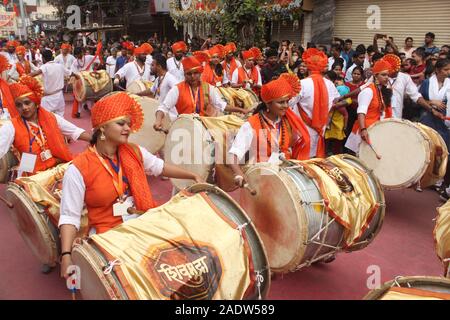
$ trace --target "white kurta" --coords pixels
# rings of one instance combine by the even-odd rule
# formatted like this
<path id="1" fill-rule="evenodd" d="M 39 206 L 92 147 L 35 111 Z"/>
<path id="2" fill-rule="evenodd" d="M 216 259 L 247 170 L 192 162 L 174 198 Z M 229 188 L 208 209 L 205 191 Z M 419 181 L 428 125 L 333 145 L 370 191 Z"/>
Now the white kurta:
<path id="1" fill-rule="evenodd" d="M 108 74 L 111 78 L 114 78 L 115 72 L 115 70 L 117 59 L 112 56 L 108 56 L 106 60 L 106 70 Z"/>
<path id="2" fill-rule="evenodd" d="M 82 174 L 80 172 L 76 166 L 73 164 L 69 166 L 64 175 L 62 188 L 63 192 L 62 193 L 60 215 L 58 226 L 65 225 L 74 225 L 79 230 L 80 227 L 81 215 L 83 209 L 86 189 Z M 143 157 L 143 163 L 144 169 L 147 175 L 159 176 L 163 171 L 164 167 L 164 161 L 151 154 L 145 148 L 139 147 Z"/>
<path id="3" fill-rule="evenodd" d="M 393 113 L 393 117 L 401 119 L 403 111 L 405 94 L 412 99 L 412 101 L 416 103 L 418 99 L 423 96 L 419 92 L 417 87 L 410 76 L 410 75 L 400 72 L 399 72 L 396 78 L 389 80 L 391 86 L 393 90 L 393 94 L 391 104 Z"/>
<path id="4" fill-rule="evenodd" d="M 65 101 L 63 93 L 64 83 L 64 78 L 70 75 L 70 71 L 60 64 L 56 63 L 53 61 L 47 63 L 40 67 L 43 77 L 43 81 L 45 90 L 45 94 L 41 101 L 41 106 L 48 111 L 55 113 L 63 117 L 65 109 Z"/>
<path id="5" fill-rule="evenodd" d="M 174 87 L 180 82 L 171 73 L 167 72 L 163 78 L 161 84 L 160 81 L 161 81 L 160 77 L 156 78 L 156 79 L 153 86 L 151 90 L 155 95 L 155 99 L 159 99 L 157 100 L 161 103 L 163 103 L 169 91 Z M 157 94 L 158 89 L 159 87 L 159 94 Z"/>
<path id="6" fill-rule="evenodd" d="M 305 111 L 309 118 L 312 118 L 314 103 L 314 84 L 312 78 L 301 79 L 301 90 L 298 96 L 294 97 L 289 101 L 289 105 L 294 112 L 300 117 L 299 106 Z M 335 99 L 341 97 L 335 86 L 330 80 L 324 78 L 325 83 L 328 93 L 328 109 L 330 110 L 332 106 Z M 312 127 L 306 126 L 310 135 L 310 158 L 316 157 L 319 138 L 318 134 Z M 323 134 L 326 128 L 324 125 Z"/>
<path id="7" fill-rule="evenodd" d="M 85 55 L 81 60 L 75 59 L 72 64 L 70 70 L 70 71 L 74 73 L 78 73 L 82 71 L 93 71 L 94 65 L 96 63 L 100 63 L 100 59 L 97 57 L 90 55 Z M 89 67 L 89 68 L 86 67 L 90 66 Z"/>
<path id="8" fill-rule="evenodd" d="M 233 73 L 231 79 L 231 84 L 233 85 L 237 85 L 238 83 L 239 72 L 239 68 L 236 68 Z M 257 68 L 258 72 L 258 78 L 257 85 L 262 86 L 262 78 L 259 70 Z M 248 74 L 251 74 L 251 70 L 248 70 L 244 68 Z M 249 89 L 250 89 L 250 87 L 246 88 Z"/>
<path id="9" fill-rule="evenodd" d="M 134 61 L 126 64 L 114 74 L 117 75 L 122 79 L 123 77 L 127 82 L 127 88 L 132 83 L 137 80 L 150 81 L 150 68 L 145 64 L 144 63 L 144 67 L 141 67 Z"/>
<path id="10" fill-rule="evenodd" d="M 8 76 L 9 74 L 10 78 L 16 81 L 20 78 L 19 74 L 17 70 L 17 65 L 15 64 L 13 65 L 11 65 L 11 67 L 9 71 L 8 72 Z M 34 64 L 30 62 L 31 72 L 37 71 L 39 68 L 34 65 Z"/>
<path id="11" fill-rule="evenodd" d="M 168 93 L 162 104 L 158 107 L 158 111 L 161 111 L 169 115 L 170 120 L 173 121 L 178 117 L 178 112 L 176 108 L 176 105 L 178 101 L 179 93 L 178 86 L 174 86 Z M 217 109 L 221 112 L 225 112 L 224 111 L 227 105 L 225 101 L 224 101 L 216 88 L 208 84 L 209 86 L 209 95 L 210 103 Z"/>
<path id="12" fill-rule="evenodd" d="M 167 59 L 167 70 L 173 75 L 174 75 L 176 79 L 180 82 L 185 80 L 184 75 L 184 69 L 182 64 L 181 61 L 176 60 L 175 57 L 170 57 L 172 58 Z"/>
<path id="13" fill-rule="evenodd" d="M 15 137 L 15 128 L 11 122 L 7 122 L 2 126 L 0 128 L 0 158 L 2 158 L 10 149 L 13 144 Z M 78 127 L 61 117 L 57 115 L 55 115 L 58 126 L 64 136 L 70 137 L 74 141 L 78 140 L 79 137 L 85 130 Z"/>

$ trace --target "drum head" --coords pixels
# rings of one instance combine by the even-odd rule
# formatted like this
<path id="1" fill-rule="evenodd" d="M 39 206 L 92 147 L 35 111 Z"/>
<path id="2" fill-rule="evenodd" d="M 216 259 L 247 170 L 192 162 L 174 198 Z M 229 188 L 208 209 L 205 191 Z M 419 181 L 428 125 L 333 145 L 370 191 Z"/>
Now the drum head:
<path id="1" fill-rule="evenodd" d="M 387 282 L 378 289 L 373 290 L 366 295 L 363 299 L 366 300 L 381 300 L 391 287 L 398 287 L 411 288 L 440 293 L 450 294 L 450 279 L 443 278 L 437 277 L 417 276 L 412 277 L 399 277 L 395 280 Z"/>
<path id="2" fill-rule="evenodd" d="M 155 114 L 159 105 L 158 101 L 154 99 L 146 97 L 141 97 L 135 96 L 138 100 L 141 105 L 144 113 L 144 120 L 142 128 L 138 132 L 131 134 L 129 138 L 129 142 L 137 144 L 145 148 L 152 153 L 156 153 L 161 150 L 164 145 L 166 137 L 166 133 L 155 131 L 153 128 L 156 118 Z M 168 129 L 170 126 L 170 122 L 168 117 L 164 117 L 163 124 L 163 129 Z"/>
<path id="3" fill-rule="evenodd" d="M 304 212 L 300 205 L 301 201 L 300 194 L 297 193 L 295 184 L 284 170 L 280 170 L 278 166 L 273 166 L 263 163 L 251 166 L 246 172 L 248 179 L 249 186 L 256 191 L 256 195 L 252 196 L 248 190 L 244 189 L 241 193 L 240 204 L 252 220 L 256 227 L 266 248 L 270 267 L 275 272 L 286 272 L 294 268 L 305 251 L 304 244 L 308 238 L 308 229 Z"/>
<path id="4" fill-rule="evenodd" d="M 151 87 L 149 82 L 148 84 L 141 80 L 136 80 L 131 83 L 131 84 L 127 86 L 126 91 L 133 94 L 137 94 L 142 92 L 143 91 L 144 91 L 150 87 Z"/>
<path id="5" fill-rule="evenodd" d="M 196 118 L 194 115 L 182 114 L 173 122 L 166 139 L 164 147 L 164 153 L 165 161 L 170 164 L 176 165 L 188 171 L 196 173 L 206 181 L 211 175 L 214 163 L 214 143 L 212 137 L 207 131 L 200 119 Z M 181 190 L 195 183 L 193 180 L 171 179 L 172 185 Z"/>
<path id="6" fill-rule="evenodd" d="M 58 258 L 58 248 L 56 240 L 59 239 L 56 232 L 56 228 L 52 227 L 46 220 L 46 215 L 43 209 L 37 206 L 21 188 L 15 184 L 9 184 L 5 193 L 7 199 L 15 206 L 10 210 L 10 214 L 19 232 L 34 254 L 42 264 L 46 264 L 52 267 L 56 265 Z"/>
<path id="7" fill-rule="evenodd" d="M 87 241 L 83 240 L 81 245 L 75 245 L 72 251 L 72 257 L 74 264 L 78 266 L 82 272 L 80 282 L 80 292 L 84 300 L 103 300 L 126 299 L 126 296 L 119 282 L 111 274 L 107 275 L 104 274 L 102 269 L 107 263 L 101 254 L 90 245 Z M 114 285 L 110 285 L 111 281 Z"/>
<path id="8" fill-rule="evenodd" d="M 75 98 L 78 102 L 82 102 L 85 101 L 86 96 L 86 92 L 85 81 L 81 73 L 78 73 L 79 78 L 77 78 L 74 80 L 73 89 L 73 93 Z"/>
<path id="9" fill-rule="evenodd" d="M 369 137 L 374 148 L 381 157 L 381 159 L 377 159 L 374 153 L 367 143 L 362 142 L 359 151 L 359 158 L 366 164 L 368 168 L 372 169 L 382 185 L 388 190 L 407 188 L 417 182 L 424 174 L 430 161 L 430 142 L 424 133 L 413 123 L 407 120 L 391 119 L 380 121 L 368 128 Z"/>

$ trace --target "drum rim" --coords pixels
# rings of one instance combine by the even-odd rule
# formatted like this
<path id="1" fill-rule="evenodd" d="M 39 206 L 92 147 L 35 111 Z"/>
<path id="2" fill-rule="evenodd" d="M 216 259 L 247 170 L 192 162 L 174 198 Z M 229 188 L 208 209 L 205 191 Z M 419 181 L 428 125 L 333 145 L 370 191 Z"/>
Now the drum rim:
<path id="1" fill-rule="evenodd" d="M 275 169 L 274 167 L 266 163 L 256 163 L 248 168 L 245 174 L 247 176 L 254 170 L 260 169 L 261 167 L 274 172 L 276 176 L 280 179 L 283 185 L 285 185 L 287 190 L 291 196 L 291 201 L 296 214 L 298 223 L 297 226 L 299 231 L 299 241 L 297 241 L 295 253 L 289 261 L 288 263 L 281 267 L 272 267 L 269 260 L 270 270 L 275 273 L 289 273 L 297 267 L 302 259 L 306 250 L 306 246 L 302 244 L 308 239 L 309 235 L 307 226 L 302 225 L 302 221 L 308 223 L 307 215 L 303 207 L 300 203 L 302 199 L 299 192 L 293 192 L 296 191 L 300 191 L 296 183 L 289 175 L 286 169 L 280 170 Z M 302 239 L 302 230 L 304 230 Z M 284 178 L 280 178 L 282 174 Z M 248 190 L 243 192 L 248 193 Z"/>
<path id="2" fill-rule="evenodd" d="M 265 274 L 263 288 L 261 292 L 261 295 L 263 299 L 267 296 L 270 291 L 271 282 L 270 271 L 270 267 L 266 249 L 257 229 L 253 222 L 244 209 L 229 195 L 224 191 L 216 186 L 206 183 L 198 183 L 200 184 L 195 184 L 186 189 L 189 192 L 194 193 L 198 193 L 208 191 L 212 192 L 222 197 L 235 207 L 240 214 L 245 218 L 248 224 L 252 229 L 262 249 L 260 254 L 263 259 L 266 269 L 264 270 Z M 253 257 L 254 252 L 249 244 L 251 257 Z M 255 283 L 255 296 L 257 293 L 256 281 Z M 244 227 L 243 231 L 248 234 Z M 253 299 L 251 296 L 247 299 Z M 227 216 L 227 218 L 232 219 Z"/>
<path id="3" fill-rule="evenodd" d="M 81 72 L 79 72 L 76 74 L 80 77 L 76 78 L 76 79 L 73 85 L 73 89 L 77 87 L 77 83 L 80 83 L 80 87 L 81 89 L 80 91 L 74 90 L 73 91 L 74 96 L 75 98 L 78 102 L 82 102 L 85 101 L 86 96 L 85 81 L 83 76 Z"/>
<path id="4" fill-rule="evenodd" d="M 134 80 L 128 87 L 127 85 L 126 91 L 130 93 L 135 95 L 140 92 L 144 91 L 148 88 L 145 85 L 144 81 L 140 79 L 136 79 L 138 80 Z M 139 87 L 140 91 L 136 93 L 128 91 L 131 86 L 132 85 L 136 83 Z"/>
<path id="5" fill-rule="evenodd" d="M 362 300 L 377 300 L 385 294 L 390 288 L 394 286 L 396 281 L 399 285 L 404 284 L 442 284 L 450 289 L 450 279 L 444 277 L 426 276 L 401 276 L 396 279 L 386 282 L 378 289 L 374 289 L 364 296 Z"/>
<path id="6" fill-rule="evenodd" d="M 18 164 L 18 161 L 12 150 L 9 150 L 4 156 L 0 158 L 0 162 L 4 163 L 5 164 L 4 168 L 8 168 L 2 174 L 0 170 L 0 184 L 7 184 L 10 180 L 13 175 L 11 171 L 12 171 L 12 168 Z M 9 167 L 10 163 L 11 164 L 8 160 L 12 160 L 13 167 Z"/>
<path id="7" fill-rule="evenodd" d="M 78 243 L 73 246 L 72 251 L 73 261 L 74 259 L 75 264 L 78 259 L 82 259 L 90 266 L 91 275 L 95 276 L 102 285 L 102 288 L 110 298 L 112 300 L 124 300 L 128 298 L 119 280 L 113 276 L 114 270 L 109 274 L 104 274 L 101 266 L 106 264 L 107 261 L 101 251 L 96 248 L 94 243 L 88 238 L 78 240 Z M 80 290 L 82 297 L 83 295 L 83 285 Z M 116 284 L 117 290 L 114 289 L 112 284 Z M 115 292 L 116 292 L 123 295 L 116 295 Z"/>
<path id="8" fill-rule="evenodd" d="M 418 129 L 417 130 L 422 137 L 426 143 L 423 145 L 427 148 L 429 152 L 426 152 L 426 156 L 428 159 L 422 168 L 419 173 L 417 173 L 411 178 L 409 180 L 399 184 L 393 185 L 382 185 L 384 190 L 396 190 L 409 188 L 411 186 L 420 181 L 420 180 L 425 173 L 428 167 L 432 160 L 430 156 L 432 145 L 430 139 L 426 133 L 418 126 L 415 123 L 405 119 L 387 118 L 389 119 L 384 119 L 377 122 L 368 127 L 368 133 L 376 127 L 388 122 L 393 122 L 400 123 L 404 125 Z M 362 145 L 361 143 L 358 154 L 361 155 L 361 149 Z M 365 160 L 359 158 L 363 161 Z"/>
<path id="9" fill-rule="evenodd" d="M 16 197 L 26 209 L 26 213 L 33 222 L 35 223 L 36 227 L 39 231 L 38 237 L 42 239 L 45 244 L 47 244 L 46 248 L 48 260 L 41 258 L 43 257 L 38 256 L 36 248 L 33 244 L 34 242 L 25 237 L 22 230 L 17 229 L 23 239 L 34 255 L 41 263 L 46 264 L 52 267 L 56 266 L 58 259 L 58 250 L 57 239 L 55 239 L 53 234 L 50 229 L 47 223 L 39 212 L 46 211 L 40 209 L 31 199 L 27 193 L 18 185 L 14 183 L 9 183 L 5 193 L 8 192 Z M 17 219 L 17 211 L 13 209 L 9 209 L 10 215 L 15 215 Z"/>
<path id="10" fill-rule="evenodd" d="M 209 134 L 208 130 L 201 120 L 199 115 L 193 114 L 180 114 L 177 119 L 172 122 L 168 134 L 167 134 L 164 146 L 164 151 L 165 159 L 168 160 L 169 150 L 166 150 L 167 143 L 168 137 L 171 134 L 175 124 L 179 119 L 187 120 L 192 120 L 195 126 L 199 126 L 203 132 L 205 132 L 210 138 L 212 142 L 213 149 L 214 147 L 214 141 L 213 135 Z M 207 175 L 200 176 L 206 181 L 210 180 L 211 175 L 213 171 L 214 165 L 214 160 L 213 163 L 208 166 Z M 178 183 L 172 178 L 170 178 L 171 184 L 180 191 L 181 189 L 177 185 Z M 202 147 L 202 152 L 204 149 Z M 181 180 L 186 180 L 185 178 Z"/>

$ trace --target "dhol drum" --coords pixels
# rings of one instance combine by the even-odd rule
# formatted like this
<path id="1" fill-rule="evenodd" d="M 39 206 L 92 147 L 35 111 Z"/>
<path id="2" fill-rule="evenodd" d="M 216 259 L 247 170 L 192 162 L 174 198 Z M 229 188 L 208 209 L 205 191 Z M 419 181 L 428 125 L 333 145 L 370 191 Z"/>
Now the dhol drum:
<path id="1" fill-rule="evenodd" d="M 194 172 L 210 183 L 215 183 L 222 189 L 228 192 L 235 190 L 236 188 L 233 178 L 234 176 L 230 167 L 226 165 L 228 163 L 227 154 L 232 142 L 240 127 L 244 123 L 242 119 L 232 115 L 219 117 L 201 117 L 197 115 L 186 114 L 182 114 L 173 122 L 167 136 L 164 148 L 165 162 L 179 166 L 191 172 Z M 171 179 L 173 186 L 181 190 L 193 184 L 194 180 Z"/>
<path id="2" fill-rule="evenodd" d="M 225 193 L 216 187 L 205 184 L 198 184 L 178 194 L 167 203 L 100 235 L 94 235 L 86 240 L 75 241 L 72 256 L 74 264 L 80 267 L 81 277 L 81 294 L 84 299 L 206 299 L 256 299 L 266 297 L 270 284 L 270 273 L 264 247 L 252 223 L 237 203 Z"/>
<path id="3" fill-rule="evenodd" d="M 137 94 L 149 89 L 153 86 L 153 83 L 149 81 L 139 80 L 135 80 L 137 81 L 134 81 L 127 86 L 126 91 L 133 94 Z"/>
<path id="4" fill-rule="evenodd" d="M 164 132 L 154 130 L 153 125 L 156 119 L 156 113 L 159 103 L 157 100 L 151 98 L 132 95 L 141 105 L 144 113 L 144 122 L 142 128 L 137 132 L 130 135 L 129 140 L 131 142 L 139 145 L 145 148 L 152 153 L 155 153 L 161 150 L 164 145 L 166 137 L 166 133 Z M 163 122 L 163 128 L 168 131 L 170 124 L 169 117 L 164 117 Z"/>
<path id="5" fill-rule="evenodd" d="M 376 289 L 369 292 L 364 298 L 364 300 L 450 300 L 450 279 L 436 277 L 422 276 L 413 276 L 409 277 L 399 277 L 382 285 L 380 289 Z"/>
<path id="6" fill-rule="evenodd" d="M 359 159 L 349 155 L 341 155 L 323 159 L 314 159 L 306 161 L 287 161 L 280 165 L 261 163 L 249 166 L 246 175 L 249 189 L 242 189 L 240 203 L 255 225 L 266 247 L 271 270 L 276 273 L 293 272 L 317 262 L 331 260 L 338 251 L 353 251 L 362 249 L 371 243 L 381 228 L 385 211 L 383 191 L 377 179 Z"/>
<path id="7" fill-rule="evenodd" d="M 14 183 L 9 183 L 5 193 L 6 199 L 14 206 L 8 209 L 13 221 L 22 237 L 35 256 L 43 265 L 51 268 L 57 264 L 60 251 L 60 243 L 58 231 L 59 210 L 61 183 L 64 173 L 69 164 L 66 163 L 29 177 L 24 177 L 16 179 Z M 79 235 L 87 234 L 87 217 L 85 212 L 83 216 Z"/>
<path id="8" fill-rule="evenodd" d="M 445 175 L 448 158 L 448 151 L 445 142 L 436 131 L 429 127 L 406 120 L 398 119 L 385 119 L 374 124 L 368 128 L 368 132 L 373 149 L 366 143 L 362 142 L 359 151 L 359 158 L 371 169 L 378 178 L 385 189 L 390 190 L 407 188 L 414 185 L 419 184 L 423 188 L 433 185 Z M 380 158 L 379 160 L 375 154 L 374 149 Z"/>
<path id="9" fill-rule="evenodd" d="M 8 183 L 13 175 L 12 168 L 18 165 L 18 162 L 16 157 L 15 156 L 12 151 L 8 151 L 1 159 L 0 157 L 0 184 L 3 184 Z M 0 127 L 5 123 L 9 121 L 7 120 L 0 120 Z"/>
<path id="10" fill-rule="evenodd" d="M 223 98 L 229 106 L 234 107 L 240 107 L 249 110 L 255 109 L 258 106 L 259 102 L 258 96 L 251 90 L 239 88 L 223 87 L 218 87 L 219 91 Z M 252 114 L 231 113 L 243 119 L 247 118 Z"/>
<path id="11" fill-rule="evenodd" d="M 433 234 L 435 241 L 437 255 L 442 262 L 444 266 L 444 273 L 446 277 L 450 278 L 450 201 L 449 201 L 441 207 L 437 209 L 438 214 L 435 227 Z"/>
<path id="12" fill-rule="evenodd" d="M 100 70 L 95 72 L 83 71 L 79 73 L 79 77 L 74 81 L 73 90 L 75 98 L 78 102 L 83 102 L 87 100 L 91 100 L 96 101 L 113 91 L 113 84 L 111 78 L 105 70 Z"/>

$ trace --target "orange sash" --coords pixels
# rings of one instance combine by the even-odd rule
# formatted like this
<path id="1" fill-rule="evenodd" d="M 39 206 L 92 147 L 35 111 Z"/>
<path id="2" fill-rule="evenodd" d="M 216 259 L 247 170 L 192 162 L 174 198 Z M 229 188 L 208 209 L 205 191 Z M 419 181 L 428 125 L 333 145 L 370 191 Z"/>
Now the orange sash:
<path id="1" fill-rule="evenodd" d="M 230 65 L 229 70 L 228 67 L 227 62 L 226 60 L 222 62 L 222 66 L 227 75 L 230 81 L 233 73 L 238 67 L 237 63 L 235 58 L 232 58 L 229 65 Z"/>
<path id="2" fill-rule="evenodd" d="M 31 72 L 31 66 L 29 62 L 30 61 L 25 61 L 25 66 L 23 66 L 21 62 L 16 63 L 16 69 L 19 75 L 19 76 L 26 75 L 30 74 Z"/>
<path id="3" fill-rule="evenodd" d="M 19 114 L 16 108 L 13 96 L 12 96 L 8 83 L 4 80 L 0 78 L 0 88 L 2 95 L 2 103 L 4 108 L 7 108 L 11 118 L 14 118 L 19 116 Z"/>
<path id="4" fill-rule="evenodd" d="M 219 81 L 222 85 L 223 80 L 223 76 L 218 76 L 213 69 L 210 64 L 207 64 L 204 69 L 203 73 L 202 74 L 202 81 L 206 82 L 212 85 L 212 86 L 216 86 Z"/>

